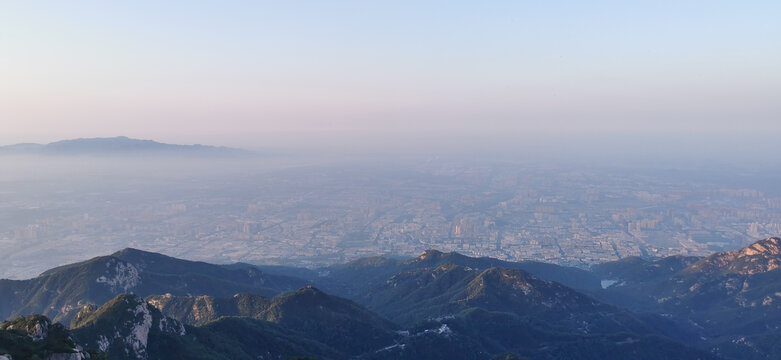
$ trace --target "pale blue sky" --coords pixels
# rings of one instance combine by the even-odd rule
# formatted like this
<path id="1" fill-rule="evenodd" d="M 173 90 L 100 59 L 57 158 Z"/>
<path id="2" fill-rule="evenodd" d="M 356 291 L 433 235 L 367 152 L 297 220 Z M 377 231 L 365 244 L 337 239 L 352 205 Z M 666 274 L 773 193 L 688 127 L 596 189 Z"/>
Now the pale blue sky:
<path id="1" fill-rule="evenodd" d="M 266 2 L 194 1 L 6 1 L 0 7 L 0 143 L 43 142 L 64 138 L 123 135 L 184 143 L 215 143 L 246 146 L 261 138 L 295 138 L 297 134 L 369 136 L 385 133 L 503 134 L 570 134 L 587 136 L 600 133 L 662 133 L 781 134 L 781 1 L 270 1 Z"/>

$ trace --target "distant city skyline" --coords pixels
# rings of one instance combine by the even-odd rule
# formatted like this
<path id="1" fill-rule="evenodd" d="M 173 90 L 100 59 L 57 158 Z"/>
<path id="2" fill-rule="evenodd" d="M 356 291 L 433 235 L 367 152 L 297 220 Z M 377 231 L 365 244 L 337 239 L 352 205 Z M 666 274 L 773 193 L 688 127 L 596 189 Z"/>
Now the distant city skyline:
<path id="1" fill-rule="evenodd" d="M 506 138 L 560 135 L 587 137 L 606 134 L 747 136 L 781 134 L 781 46 L 780 3 L 772 1 L 616 2 L 404 2 L 144 2 L 122 3 L 6 2 L 0 12 L 0 42 L 5 54 L 0 61 L 0 144 L 54 141 L 67 138 L 125 136 L 177 143 L 202 143 L 249 147 L 265 142 L 317 141 L 323 138 L 381 139 L 387 134 L 407 140 L 416 139 L 501 135 Z"/>

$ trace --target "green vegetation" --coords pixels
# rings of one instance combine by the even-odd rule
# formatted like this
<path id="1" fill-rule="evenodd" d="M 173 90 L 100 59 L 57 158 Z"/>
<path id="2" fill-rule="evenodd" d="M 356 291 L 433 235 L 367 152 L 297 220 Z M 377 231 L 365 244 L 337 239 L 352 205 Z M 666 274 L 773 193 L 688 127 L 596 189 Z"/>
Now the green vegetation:
<path id="1" fill-rule="evenodd" d="M 392 331 L 395 325 L 356 304 L 351 301 L 326 294 L 315 288 L 303 288 L 299 290 L 284 294 L 271 299 L 251 294 L 238 294 L 230 298 L 157 296 L 147 298 L 154 304 L 159 307 L 165 315 L 184 322 L 196 325 L 207 324 L 221 317 L 232 316 L 249 317 L 274 323 L 301 334 L 307 338 L 315 340 L 347 354 L 356 355 L 392 344 L 395 336 Z"/>
<path id="2" fill-rule="evenodd" d="M 778 240 L 769 239 L 742 250 L 717 254 L 708 258 L 672 257 L 654 260 L 631 258 L 595 267 L 593 277 L 610 277 L 622 282 L 606 289 L 578 290 L 553 281 L 542 279 L 518 267 L 483 267 L 503 262 L 432 251 L 405 262 L 375 256 L 338 267 L 320 282 L 354 299 L 348 300 L 308 286 L 269 297 L 254 293 L 240 293 L 228 296 L 213 295 L 252 284 L 267 275 L 248 265 L 224 267 L 178 260 L 128 249 L 107 258 L 59 268 L 27 282 L 0 282 L 2 289 L 17 289 L 14 296 L 27 297 L 39 305 L 56 303 L 60 297 L 106 290 L 94 276 L 112 266 L 144 268 L 140 278 L 126 277 L 138 289 L 203 289 L 210 296 L 152 295 L 144 299 L 132 294 L 119 294 L 98 307 L 90 305 L 69 309 L 71 330 L 40 315 L 15 318 L 0 324 L 0 354 L 9 353 L 16 359 L 43 359 L 52 354 L 70 354 L 81 346 L 95 359 L 314 359 L 453 359 L 457 360 L 530 359 L 773 359 L 778 354 L 781 335 L 781 268 L 781 250 Z M 293 283 L 278 277 L 264 280 L 278 288 Z M 635 312 L 614 304 L 631 304 Z M 184 278 L 199 284 L 179 284 Z M 27 287 L 34 282 L 42 287 Z"/>
<path id="3" fill-rule="evenodd" d="M 77 352 L 75 343 L 71 338 L 68 330 L 60 324 L 52 324 L 48 318 L 40 315 L 29 315 L 0 323 L 0 355 L 5 354 L 11 355 L 13 359 L 45 359 L 54 354 L 69 354 Z"/>
<path id="4" fill-rule="evenodd" d="M 0 317 L 6 318 L 22 314 L 36 313 L 45 315 L 57 322 L 68 323 L 81 309 L 84 304 L 103 304 L 121 293 L 132 292 L 141 296 L 170 293 L 175 295 L 208 294 L 215 296 L 231 296 L 237 293 L 247 292 L 270 296 L 302 287 L 307 281 L 286 276 L 266 274 L 253 267 L 231 269 L 226 267 L 200 262 L 181 260 L 158 254 L 132 249 L 125 249 L 114 254 L 52 269 L 33 279 L 21 281 L 0 280 Z"/>

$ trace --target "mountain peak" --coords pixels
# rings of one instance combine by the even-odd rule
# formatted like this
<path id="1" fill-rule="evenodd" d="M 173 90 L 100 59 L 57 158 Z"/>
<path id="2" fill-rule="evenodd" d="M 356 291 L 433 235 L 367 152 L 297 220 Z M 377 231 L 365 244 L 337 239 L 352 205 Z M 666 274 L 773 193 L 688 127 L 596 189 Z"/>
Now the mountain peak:
<path id="1" fill-rule="evenodd" d="M 744 248 L 730 251 L 716 253 L 706 258 L 699 261 L 688 268 L 684 271 L 690 273 L 702 272 L 707 273 L 738 274 L 751 274 L 767 272 L 781 267 L 781 238 L 775 237 L 771 237 L 766 239 L 760 240 Z"/>
<path id="2" fill-rule="evenodd" d="M 30 315 L 28 316 L 22 316 L 12 320 L 6 321 L 0 324 L 0 330 L 15 330 L 26 334 L 35 341 L 40 341 L 46 339 L 48 335 L 48 329 L 52 326 L 52 322 L 47 317 L 40 315 Z"/>
<path id="3" fill-rule="evenodd" d="M 141 250 L 129 247 L 122 249 L 110 255 L 116 257 L 121 257 L 125 255 L 132 254 L 139 254 L 148 253 L 148 252 Z"/>
<path id="4" fill-rule="evenodd" d="M 108 353 L 111 358 L 117 357 L 122 358 L 117 354 L 131 355 L 131 358 L 142 359 L 148 358 L 147 347 L 150 337 L 155 337 L 162 333 L 183 336 L 186 332 L 184 325 L 178 321 L 162 316 L 161 312 L 138 296 L 131 294 L 120 294 L 99 308 L 70 323 L 76 337 L 89 348 L 96 349 Z M 117 324 L 124 324 L 118 329 Z"/>
<path id="5" fill-rule="evenodd" d="M 118 295 L 98 309 L 90 309 L 84 312 L 82 316 L 75 318 L 71 321 L 71 328 L 73 329 L 83 327 L 96 322 L 101 318 L 105 318 L 108 313 L 118 317 L 122 316 L 126 312 L 133 312 L 137 307 L 140 311 L 146 308 L 146 301 L 143 299 L 135 295 L 127 293 L 123 293 Z"/>
<path id="6" fill-rule="evenodd" d="M 287 294 L 283 294 L 273 299 L 273 303 L 282 306 L 282 304 L 292 303 L 299 304 L 320 305 L 337 300 L 337 298 L 327 294 L 316 288 L 309 285 Z"/>
<path id="7" fill-rule="evenodd" d="M 760 240 L 741 250 L 741 256 L 749 256 L 761 254 L 777 256 L 781 253 L 781 238 L 775 237 L 771 237 L 766 239 Z"/>
<path id="8" fill-rule="evenodd" d="M 444 259 L 448 259 L 448 261 L 455 261 L 467 259 L 468 257 L 456 252 L 447 252 L 447 253 L 437 250 L 433 249 L 429 249 L 424 251 L 421 255 L 408 261 L 409 262 L 437 261 Z"/>
<path id="9" fill-rule="evenodd" d="M 14 318 L 0 323 L 0 359 L 89 359 L 89 354 L 85 353 L 73 340 L 69 331 L 64 325 L 54 322 L 42 315 L 31 315 Z"/>
<path id="10" fill-rule="evenodd" d="M 541 280 L 522 270 L 518 269 L 496 268 L 494 267 L 483 271 L 466 286 L 464 297 L 458 301 L 463 307 L 481 307 L 493 311 L 499 311 L 519 314 L 527 314 L 542 311 L 551 311 L 565 313 L 583 311 L 593 311 L 597 309 L 610 309 L 602 304 L 594 301 L 584 295 L 557 283 Z"/>
<path id="11" fill-rule="evenodd" d="M 306 285 L 308 286 L 303 287 L 296 291 L 298 293 L 306 293 L 321 294 L 325 294 L 320 290 L 310 285 Z"/>
<path id="12" fill-rule="evenodd" d="M 420 260 L 425 260 L 431 258 L 436 258 L 440 257 L 445 254 L 444 253 L 438 250 L 432 249 L 428 249 L 430 250 L 425 250 L 419 257 Z"/>
<path id="13" fill-rule="evenodd" d="M 308 298 L 311 299 L 324 299 L 332 297 L 317 288 L 310 285 L 306 286 L 301 288 L 286 295 L 284 294 L 277 298 L 278 299 Z"/>
<path id="14" fill-rule="evenodd" d="M 112 254 L 109 256 L 134 264 L 144 266 L 154 263 L 158 263 L 158 265 L 166 263 L 191 262 L 186 260 L 182 260 L 160 253 L 153 252 L 127 247 Z"/>

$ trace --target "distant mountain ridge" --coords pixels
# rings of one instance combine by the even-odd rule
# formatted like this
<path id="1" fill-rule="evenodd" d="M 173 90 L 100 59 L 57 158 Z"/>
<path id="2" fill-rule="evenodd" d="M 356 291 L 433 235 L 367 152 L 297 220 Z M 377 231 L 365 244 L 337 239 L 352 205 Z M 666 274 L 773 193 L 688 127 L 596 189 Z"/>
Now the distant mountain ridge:
<path id="1" fill-rule="evenodd" d="M 63 140 L 45 144 L 26 143 L 4 146 L 0 146 L 0 154 L 23 154 L 46 155 L 98 155 L 102 156 L 123 155 L 162 154 L 171 155 L 199 155 L 224 156 L 250 154 L 245 150 L 234 148 L 196 144 L 192 145 L 183 145 L 163 143 L 152 140 L 135 139 L 122 136 L 103 138 L 84 138 Z"/>

